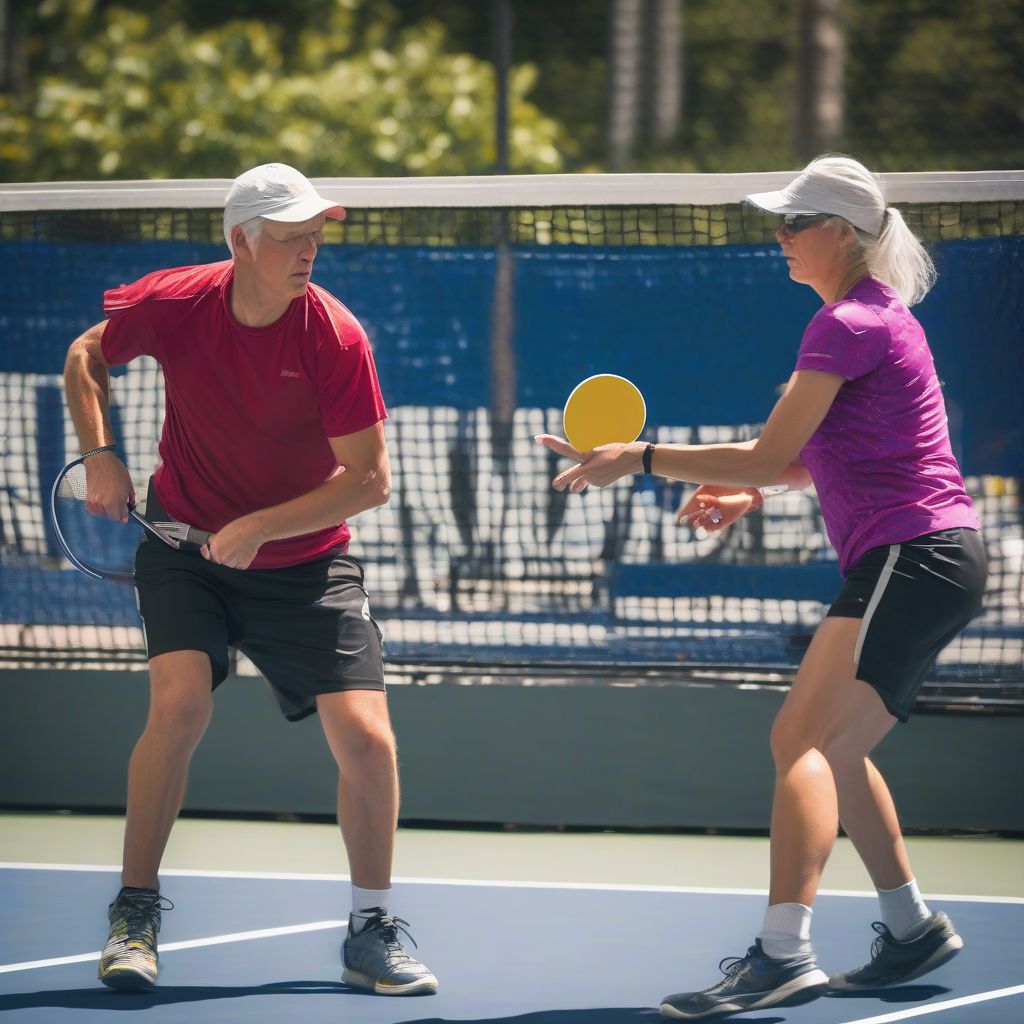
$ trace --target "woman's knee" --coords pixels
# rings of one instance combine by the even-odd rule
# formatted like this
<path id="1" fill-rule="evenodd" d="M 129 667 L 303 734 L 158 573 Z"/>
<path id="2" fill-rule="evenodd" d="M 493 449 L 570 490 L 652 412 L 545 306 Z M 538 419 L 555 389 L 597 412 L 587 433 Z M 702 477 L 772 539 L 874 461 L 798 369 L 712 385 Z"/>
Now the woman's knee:
<path id="1" fill-rule="evenodd" d="M 830 738 L 822 744 L 822 752 L 836 777 L 853 780 L 859 777 L 866 777 L 868 760 L 871 748 L 856 736 L 849 733 L 842 733 Z"/>
<path id="2" fill-rule="evenodd" d="M 773 759 L 777 767 L 788 765 L 793 763 L 815 746 L 811 731 L 803 717 L 790 711 L 784 706 L 777 715 L 773 723 L 770 735 L 770 747 Z"/>
<path id="3" fill-rule="evenodd" d="M 896 721 L 887 711 L 875 692 L 866 684 L 856 680 L 851 682 L 850 689 L 862 698 L 859 703 L 852 704 L 845 714 L 823 733 L 821 747 L 823 753 L 836 773 L 854 776 L 863 774 L 869 757 L 884 737 L 889 733 Z"/>

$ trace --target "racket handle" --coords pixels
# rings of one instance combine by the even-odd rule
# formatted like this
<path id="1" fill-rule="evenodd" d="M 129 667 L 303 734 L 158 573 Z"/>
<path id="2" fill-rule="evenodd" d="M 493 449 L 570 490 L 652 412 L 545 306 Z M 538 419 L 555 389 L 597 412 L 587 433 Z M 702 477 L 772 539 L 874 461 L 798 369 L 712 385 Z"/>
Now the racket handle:
<path id="1" fill-rule="evenodd" d="M 209 542 L 211 534 L 193 527 L 189 527 L 185 536 L 181 543 L 181 549 L 185 550 L 198 552 L 201 548 Z"/>

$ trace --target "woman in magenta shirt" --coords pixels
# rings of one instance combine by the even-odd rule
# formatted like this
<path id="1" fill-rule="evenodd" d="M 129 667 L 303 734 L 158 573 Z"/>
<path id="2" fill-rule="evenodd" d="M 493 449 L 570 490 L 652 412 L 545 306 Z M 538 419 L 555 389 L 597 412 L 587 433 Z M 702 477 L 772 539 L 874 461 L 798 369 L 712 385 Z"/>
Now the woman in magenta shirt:
<path id="1" fill-rule="evenodd" d="M 866 167 L 845 156 L 816 159 L 784 190 L 747 197 L 751 203 L 784 216 L 776 234 L 793 280 L 812 287 L 825 303 L 806 328 L 793 374 L 758 439 L 745 443 L 696 446 L 643 444 L 611 445 L 581 454 L 560 438 L 542 434 L 537 441 L 579 463 L 554 479 L 556 490 L 604 486 L 629 473 L 646 472 L 702 485 L 679 514 L 692 525 L 719 531 L 762 503 L 764 491 L 814 485 L 830 540 L 837 552 L 845 583 L 817 631 L 772 729 L 771 746 L 776 769 L 771 831 L 771 886 L 763 928 L 748 951 L 710 989 L 665 997 L 660 1010 L 666 1018 L 702 1020 L 751 1009 L 801 1003 L 829 989 L 874 989 L 910 981 L 948 961 L 964 944 L 946 914 L 930 912 L 918 892 L 889 790 L 869 755 L 897 721 L 905 721 L 938 654 L 980 608 L 987 574 L 977 517 L 951 449 L 943 398 L 924 332 L 908 308 L 925 296 L 935 277 L 930 259 Z M 841 821 L 879 891 L 880 918 L 869 964 L 829 978 L 818 968 L 810 938 L 811 908 Z"/>

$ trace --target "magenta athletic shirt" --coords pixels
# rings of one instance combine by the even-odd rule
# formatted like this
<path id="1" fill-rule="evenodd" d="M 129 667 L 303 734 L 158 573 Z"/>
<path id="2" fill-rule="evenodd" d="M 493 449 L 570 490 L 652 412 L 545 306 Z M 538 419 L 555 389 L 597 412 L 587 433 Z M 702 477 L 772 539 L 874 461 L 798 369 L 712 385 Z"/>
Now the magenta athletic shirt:
<path id="1" fill-rule="evenodd" d="M 387 417 L 369 344 L 356 318 L 329 293 L 311 284 L 273 325 L 255 328 L 240 325 L 231 314 L 229 301 L 234 261 L 160 271 L 104 293 L 104 310 L 108 318 L 101 343 L 106 360 L 115 366 L 149 354 L 162 366 L 165 384 L 165 416 L 154 486 L 165 511 L 173 518 L 214 533 L 241 515 L 290 500 L 318 487 L 339 471 L 329 440 L 365 429 Z M 350 533 L 346 523 L 262 545 L 251 568 L 279 568 L 346 551 Z"/>
<path id="2" fill-rule="evenodd" d="M 951 449 L 943 398 L 924 331 L 893 289 L 871 277 L 865 277 L 839 302 L 821 307 L 805 329 L 795 369 L 828 372 L 845 378 L 825 418 L 800 454 L 815 486 L 828 536 L 838 553 L 842 575 L 870 548 L 907 541 L 930 532 L 957 527 L 979 528 L 979 521 Z"/>

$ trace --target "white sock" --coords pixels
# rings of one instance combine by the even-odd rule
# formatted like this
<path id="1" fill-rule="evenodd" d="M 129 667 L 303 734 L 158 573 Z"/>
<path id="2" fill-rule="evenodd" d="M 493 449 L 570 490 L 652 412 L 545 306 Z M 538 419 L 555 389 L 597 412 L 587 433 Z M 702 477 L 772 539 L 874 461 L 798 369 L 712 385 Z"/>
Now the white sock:
<path id="1" fill-rule="evenodd" d="M 882 921 L 889 929 L 895 939 L 902 940 L 912 935 L 922 924 L 930 919 L 931 914 L 921 896 L 916 880 L 911 881 L 895 889 L 889 890 L 877 890 L 879 901 Z"/>
<path id="2" fill-rule="evenodd" d="M 798 903 L 781 903 L 768 906 L 765 915 L 763 929 L 758 937 L 766 955 L 774 959 L 785 959 L 813 954 L 813 947 L 810 941 L 810 930 L 813 909 Z"/>
<path id="3" fill-rule="evenodd" d="M 358 934 L 369 919 L 388 912 L 391 889 L 375 890 L 361 888 L 353 884 L 351 888 L 352 900 L 351 921 L 350 926 L 353 934 Z"/>

